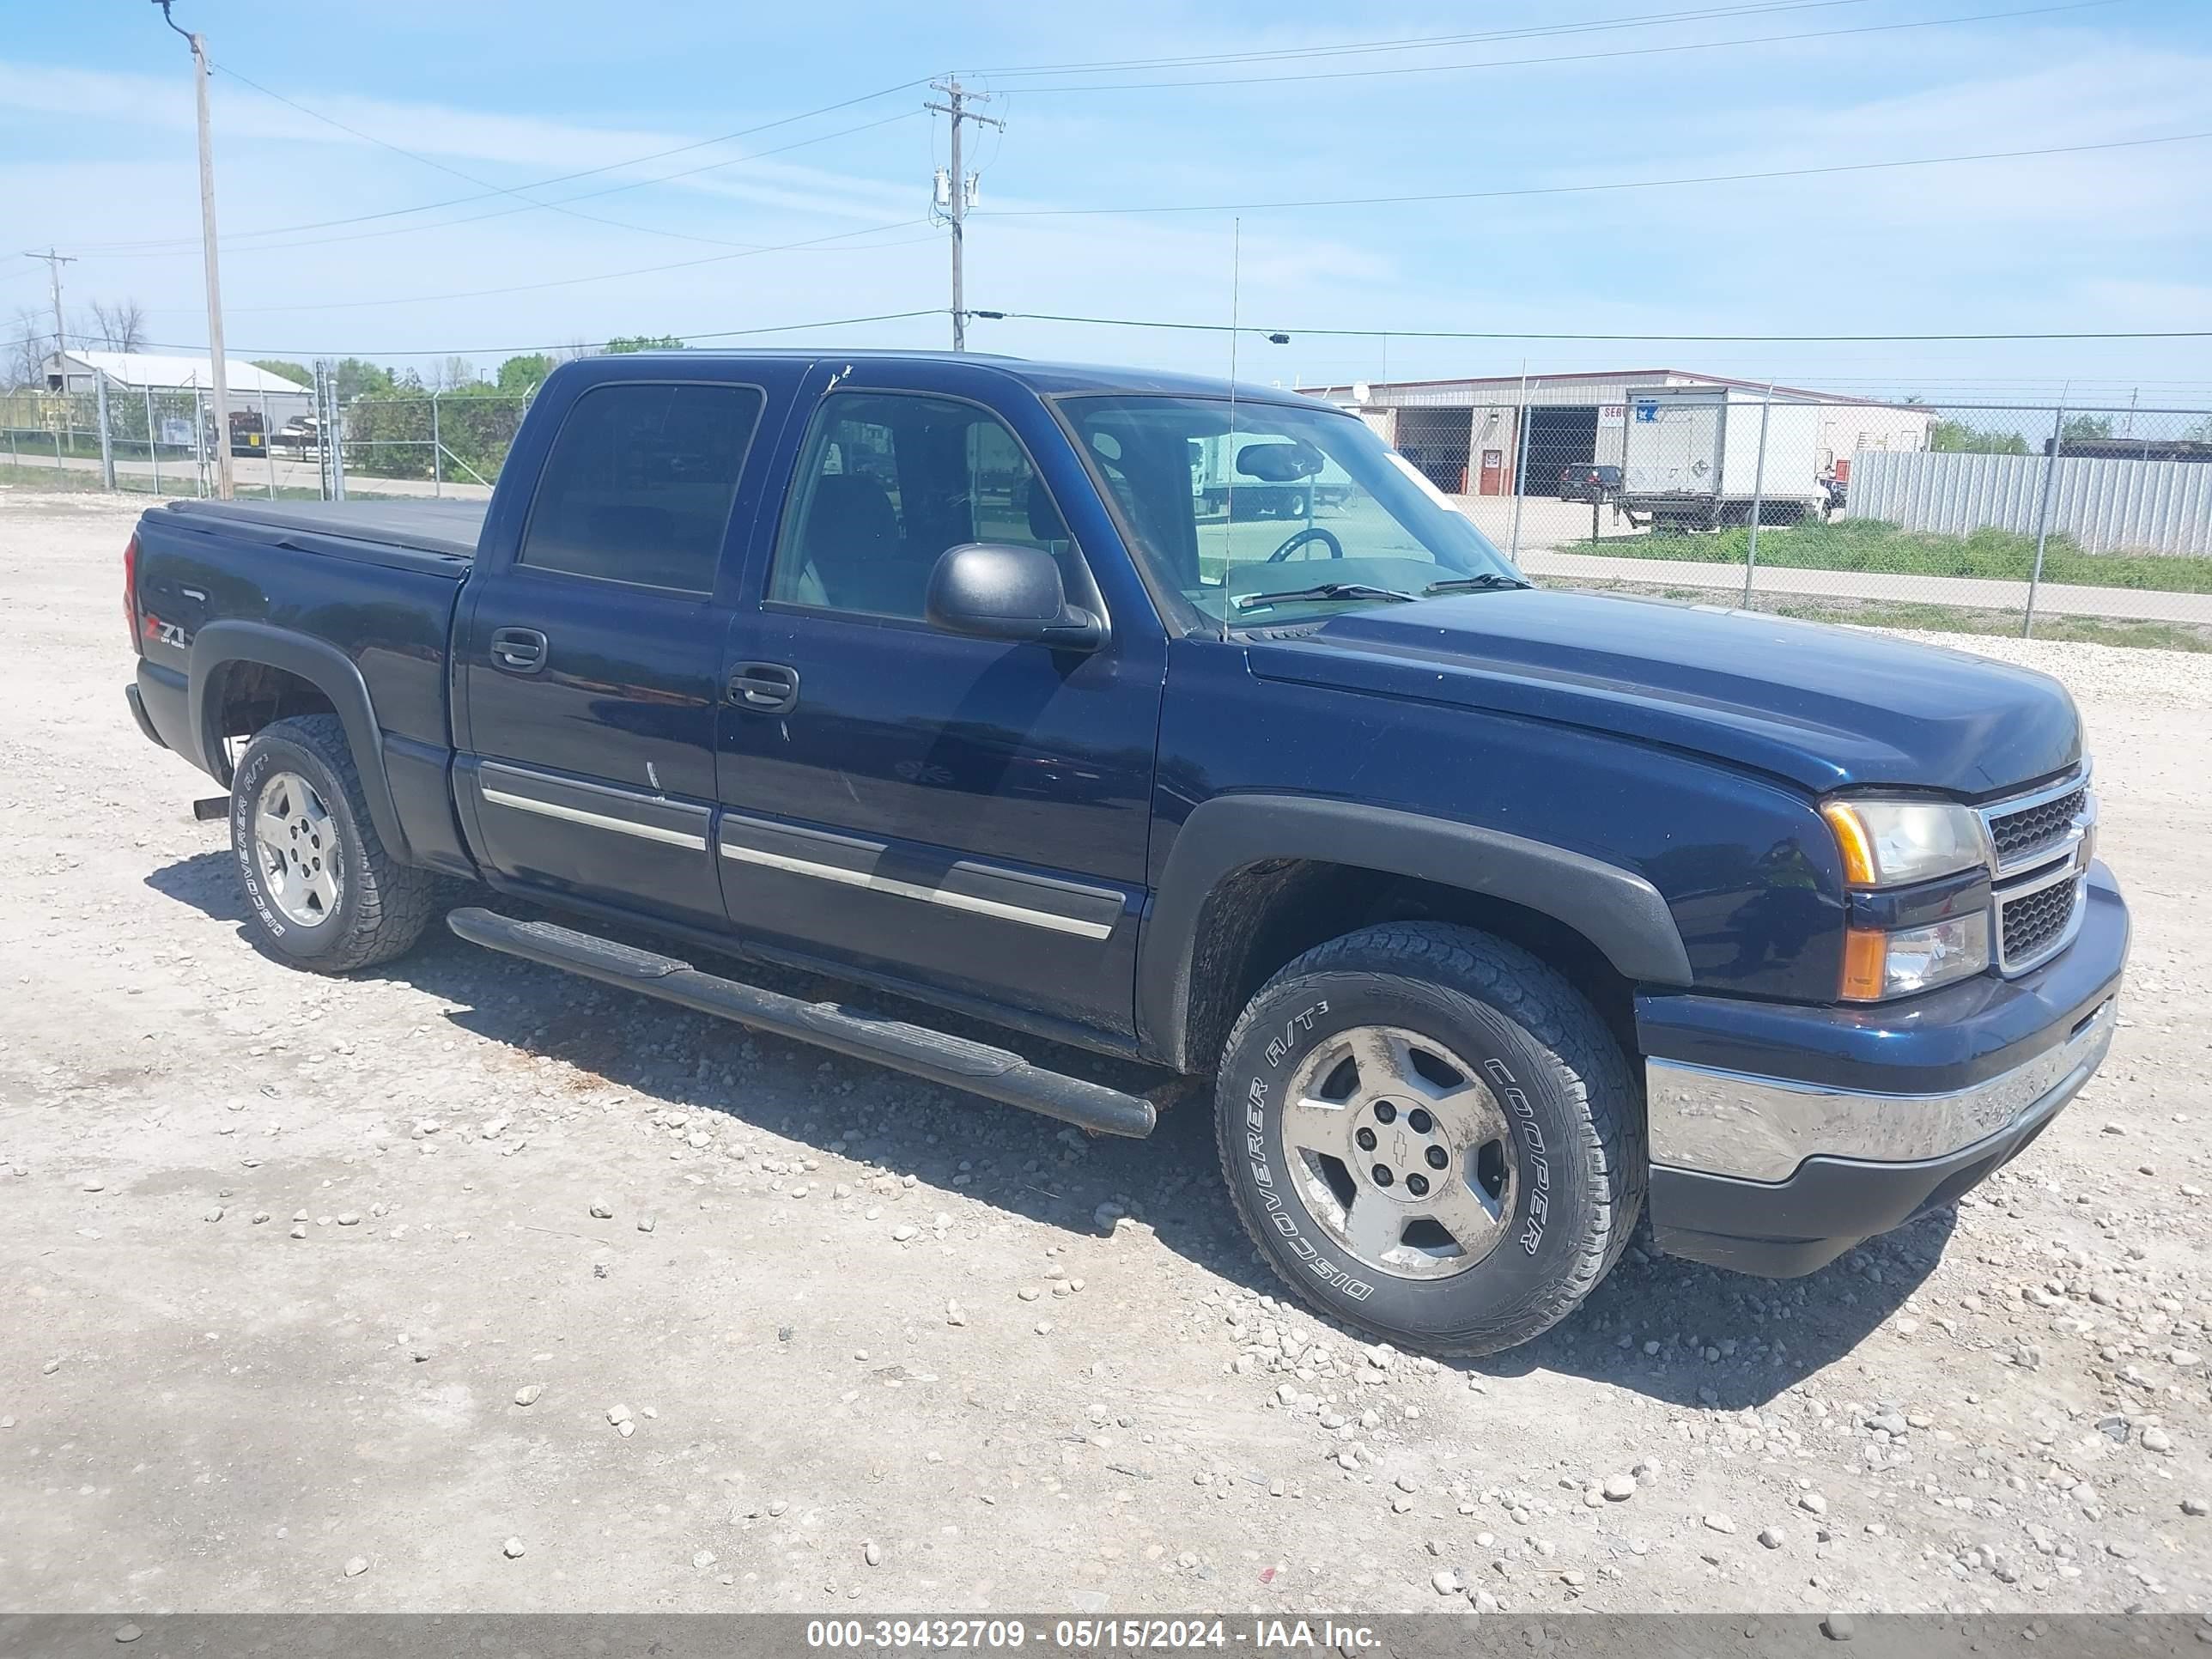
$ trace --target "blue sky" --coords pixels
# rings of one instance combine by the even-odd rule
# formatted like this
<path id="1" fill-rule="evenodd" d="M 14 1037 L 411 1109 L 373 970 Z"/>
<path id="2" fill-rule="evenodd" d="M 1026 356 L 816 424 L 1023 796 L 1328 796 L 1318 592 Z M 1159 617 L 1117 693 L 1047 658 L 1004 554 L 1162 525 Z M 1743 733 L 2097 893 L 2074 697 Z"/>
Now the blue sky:
<path id="1" fill-rule="evenodd" d="M 2212 9 L 2197 0 L 2135 0 L 2028 11 L 2025 0 L 1504 0 L 1480 8 L 1238 0 L 1207 3 L 757 6 L 646 0 L 622 8 L 550 0 L 383 0 L 373 6 L 177 0 L 179 21 L 207 33 L 216 63 L 356 131 L 343 131 L 218 72 L 213 84 L 226 308 L 234 356 L 461 351 L 488 370 L 507 347 L 792 324 L 945 305 L 946 239 L 923 221 L 946 133 L 914 86 L 736 141 L 618 165 L 958 68 L 1008 127 L 977 137 L 982 206 L 969 226 L 969 303 L 982 308 L 1219 322 L 1231 314 L 1232 214 L 1069 211 L 1565 187 L 2212 134 Z M 1898 344 L 1448 342 L 1321 339 L 1301 327 L 1549 332 L 1801 334 L 2212 328 L 2212 139 L 2039 158 L 1639 190 L 1243 211 L 1237 306 L 1243 322 L 1292 331 L 1288 347 L 1244 337 L 1240 374 L 1283 382 L 1665 364 L 1826 386 L 2002 399 L 2076 386 L 2148 403 L 2212 400 L 2212 341 Z M 188 56 L 146 0 L 10 0 L 0 44 L 0 321 L 46 303 L 45 270 L 15 248 L 58 246 L 71 302 L 136 297 L 157 342 L 204 343 Z M 1228 345 L 1216 335 L 981 321 L 971 344 L 1029 354 L 1225 370 Z M 890 345 L 942 344 L 942 316 L 788 338 Z M 1306 55 L 1102 72 L 1040 66 L 1292 52 Z M 1414 52 L 1313 49 L 1521 30 Z M 605 168 L 521 197 L 485 191 Z M 1245 85 L 1122 86 L 1291 76 Z"/>

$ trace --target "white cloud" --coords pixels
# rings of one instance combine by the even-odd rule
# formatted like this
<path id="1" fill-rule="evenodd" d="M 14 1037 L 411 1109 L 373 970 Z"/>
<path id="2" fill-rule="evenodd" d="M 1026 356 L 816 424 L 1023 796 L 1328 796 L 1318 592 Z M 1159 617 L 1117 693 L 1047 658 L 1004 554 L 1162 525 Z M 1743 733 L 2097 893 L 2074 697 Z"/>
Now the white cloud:
<path id="1" fill-rule="evenodd" d="M 1013 130 L 984 141 L 986 211 L 969 228 L 969 302 L 1019 310 L 1225 322 L 1230 310 L 1230 216 L 1011 218 L 988 210 L 1365 195 L 1776 168 L 2069 143 L 2212 127 L 2212 63 L 2200 37 L 2150 50 L 2109 33 L 1941 30 L 1534 71 L 1191 94 L 1000 99 Z M 2211 144 L 1617 194 L 1246 214 L 1239 313 L 1251 327 L 1355 326 L 1583 332 L 1845 333 L 1989 327 L 2202 327 Z M 471 194 L 471 187 L 218 80 L 218 163 L 234 335 L 255 349 L 492 349 L 629 332 L 736 328 L 945 304 L 945 246 L 917 228 L 806 250 L 501 295 L 310 312 L 277 307 L 465 293 L 697 258 L 719 250 L 488 200 L 424 217 L 501 216 L 387 236 L 410 217 L 259 240 L 240 234 Z M 80 248 L 72 294 L 139 296 L 181 343 L 198 334 L 198 273 L 188 79 L 0 64 L 0 194 L 21 236 Z M 1308 335 L 1281 349 L 1249 343 L 1241 367 L 1253 378 L 1433 374 L 1673 360 L 1754 376 L 2045 374 L 2212 377 L 2212 350 L 2196 347 L 1743 346 L 1330 340 Z M 576 204 L 580 212 L 736 243 L 776 244 L 919 216 L 933 157 L 920 122 Z M 572 120 L 338 92 L 255 71 L 271 84 L 388 142 L 504 182 L 601 166 L 784 112 L 769 107 L 627 118 L 547 94 Z M 1227 347 L 1215 336 L 981 323 L 978 345 L 1219 370 Z M 992 55 L 1013 62 L 1196 49 L 1182 13 L 1124 14 L 1116 41 L 1031 9 Z M 826 340 L 938 345 L 947 330 L 938 317 Z M 792 86 L 844 87 L 856 71 L 793 46 Z M 100 245 L 177 238 L 162 258 L 122 259 Z M 1269 28 L 1214 48 L 1311 40 L 1308 30 Z M 829 129 L 899 108 L 890 100 L 824 118 Z M 679 170 L 726 152 L 708 149 L 638 170 Z M 817 130 L 813 124 L 760 135 L 764 149 Z M 1424 32 L 1362 17 L 1362 36 Z"/>

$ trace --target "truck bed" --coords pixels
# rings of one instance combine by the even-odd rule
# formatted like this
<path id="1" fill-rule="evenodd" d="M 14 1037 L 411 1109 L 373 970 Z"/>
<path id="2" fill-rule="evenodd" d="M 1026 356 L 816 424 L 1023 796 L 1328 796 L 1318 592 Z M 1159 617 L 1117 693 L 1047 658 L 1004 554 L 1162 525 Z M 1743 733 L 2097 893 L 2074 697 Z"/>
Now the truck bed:
<path id="1" fill-rule="evenodd" d="M 489 502 L 474 501 L 434 499 L 420 501 L 388 500 L 326 502 L 180 501 L 170 503 L 168 510 L 197 520 L 211 519 L 367 542 L 463 560 L 472 560 Z M 194 530 L 214 527 L 195 522 Z"/>

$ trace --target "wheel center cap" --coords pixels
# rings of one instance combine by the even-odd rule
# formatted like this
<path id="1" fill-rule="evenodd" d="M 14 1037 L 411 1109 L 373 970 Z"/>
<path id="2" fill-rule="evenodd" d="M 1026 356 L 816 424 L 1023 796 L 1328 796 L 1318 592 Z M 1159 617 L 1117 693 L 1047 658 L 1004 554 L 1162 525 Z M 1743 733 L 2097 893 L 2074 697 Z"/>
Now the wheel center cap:
<path id="1" fill-rule="evenodd" d="M 1450 1164 L 1452 1152 L 1443 1127 L 1431 1108 L 1405 1101 L 1387 1098 L 1372 1100 L 1354 1112 L 1346 1156 L 1364 1186 L 1405 1204 L 1419 1204 L 1428 1199 Z"/>

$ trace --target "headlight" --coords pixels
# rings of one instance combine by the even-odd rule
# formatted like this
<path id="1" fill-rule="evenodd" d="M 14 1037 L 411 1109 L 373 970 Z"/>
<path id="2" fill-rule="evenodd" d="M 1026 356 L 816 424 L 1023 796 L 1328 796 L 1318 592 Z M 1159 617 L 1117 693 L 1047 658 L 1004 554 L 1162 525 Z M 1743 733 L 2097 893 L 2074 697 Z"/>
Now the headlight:
<path id="1" fill-rule="evenodd" d="M 1820 811 L 1835 836 L 1849 883 L 1858 887 L 1892 887 L 1946 875 L 1986 862 L 1979 821 L 1970 809 L 1948 802 L 1835 798 L 1823 803 Z"/>
<path id="2" fill-rule="evenodd" d="M 1978 910 L 1930 924 L 1893 932 L 1852 927 L 1846 935 L 1842 996 L 1848 1000 L 1875 1001 L 1926 990 L 1984 971 L 1990 962 L 1988 914 Z"/>

